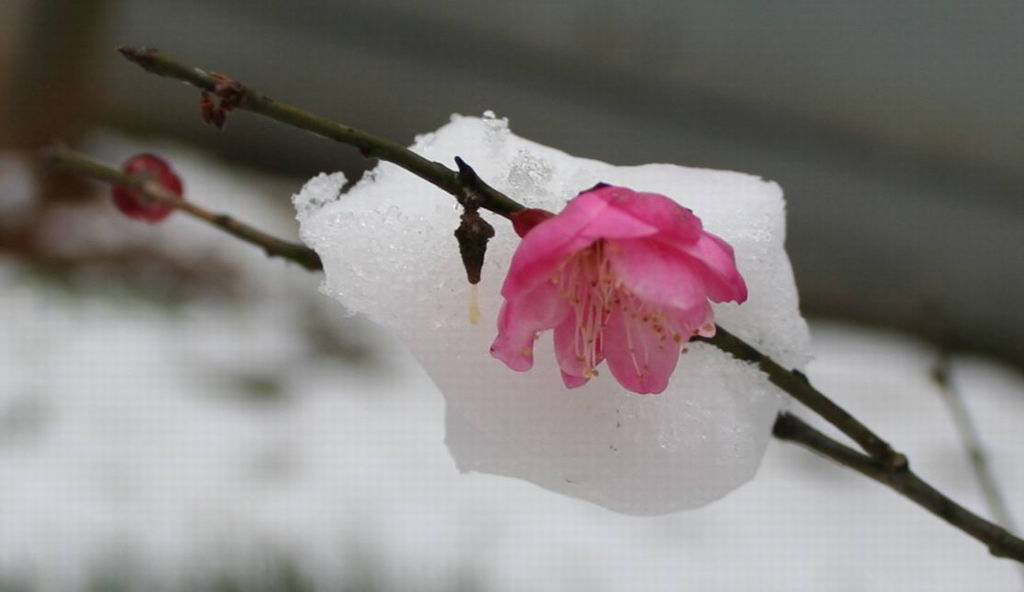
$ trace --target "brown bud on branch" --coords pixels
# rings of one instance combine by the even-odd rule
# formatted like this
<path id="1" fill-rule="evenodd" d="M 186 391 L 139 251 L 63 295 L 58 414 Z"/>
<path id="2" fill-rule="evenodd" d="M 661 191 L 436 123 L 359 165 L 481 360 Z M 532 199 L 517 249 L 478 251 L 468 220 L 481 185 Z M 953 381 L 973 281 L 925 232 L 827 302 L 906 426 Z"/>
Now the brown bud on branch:
<path id="1" fill-rule="evenodd" d="M 481 217 L 477 208 L 467 207 L 461 217 L 461 222 L 454 234 L 458 242 L 461 258 L 466 271 L 469 283 L 474 285 L 480 283 L 482 267 L 484 262 L 488 242 L 495 234 L 494 227 Z"/>

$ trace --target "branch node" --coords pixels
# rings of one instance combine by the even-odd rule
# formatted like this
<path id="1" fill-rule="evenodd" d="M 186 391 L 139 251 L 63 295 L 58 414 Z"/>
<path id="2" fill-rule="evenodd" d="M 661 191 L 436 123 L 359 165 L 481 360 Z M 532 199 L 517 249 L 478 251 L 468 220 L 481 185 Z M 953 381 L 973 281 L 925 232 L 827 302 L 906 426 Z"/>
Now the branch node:
<path id="1" fill-rule="evenodd" d="M 218 73 L 212 72 L 209 74 L 216 82 L 213 92 L 221 101 L 220 107 L 227 111 L 231 111 L 237 107 L 241 106 L 246 97 L 248 91 L 245 86 L 236 80 L 226 75 Z"/>
<path id="2" fill-rule="evenodd" d="M 200 99 L 200 114 L 203 122 L 213 126 L 220 130 L 224 128 L 228 113 L 241 106 L 247 94 L 246 88 L 239 82 L 225 75 L 211 72 L 210 76 L 216 81 L 212 92 L 203 90 Z"/>
<path id="3" fill-rule="evenodd" d="M 889 464 L 888 469 L 893 472 L 909 472 L 910 468 L 909 458 L 904 454 L 899 452 L 893 451 L 889 459 Z"/>
<path id="4" fill-rule="evenodd" d="M 463 194 L 456 197 L 464 207 L 479 207 L 480 198 L 479 192 L 482 182 L 475 170 L 460 157 L 456 156 L 455 161 L 458 168 L 457 178 L 460 185 L 463 190 Z"/>

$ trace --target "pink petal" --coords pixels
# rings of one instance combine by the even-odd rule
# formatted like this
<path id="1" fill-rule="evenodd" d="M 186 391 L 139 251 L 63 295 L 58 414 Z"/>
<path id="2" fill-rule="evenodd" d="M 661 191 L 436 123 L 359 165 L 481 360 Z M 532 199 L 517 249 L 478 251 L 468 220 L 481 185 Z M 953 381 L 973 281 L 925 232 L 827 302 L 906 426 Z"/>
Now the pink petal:
<path id="1" fill-rule="evenodd" d="M 574 389 L 582 386 L 589 382 L 589 379 L 584 377 L 567 374 L 565 371 L 561 371 L 561 375 L 564 385 L 569 389 Z"/>
<path id="2" fill-rule="evenodd" d="M 667 388 L 669 379 L 677 364 L 680 354 L 680 345 L 673 339 L 671 329 L 657 331 L 651 323 L 643 322 L 639 316 L 635 316 L 630 311 L 617 308 L 612 312 L 604 331 L 604 350 L 610 370 L 618 382 L 626 389 L 638 394 L 659 394 Z"/>
<path id="3" fill-rule="evenodd" d="M 658 307 L 685 310 L 693 308 L 707 301 L 705 281 L 699 265 L 693 258 L 659 242 L 646 239 L 607 242 L 605 252 L 617 277 L 629 291 L 642 300 Z"/>
<path id="4" fill-rule="evenodd" d="M 575 313 L 570 313 L 565 318 L 554 330 L 554 344 L 556 357 L 562 374 L 563 381 L 567 388 L 575 388 L 581 386 L 589 381 L 588 370 L 593 370 L 594 368 L 588 368 L 586 361 L 580 354 L 577 347 L 578 329 Z M 595 354 L 594 367 L 600 364 L 605 359 L 600 342 L 595 344 Z"/>
<path id="5" fill-rule="evenodd" d="M 561 213 L 533 228 L 522 241 L 512 259 L 507 277 L 502 288 L 502 295 L 506 298 L 512 298 L 534 289 L 541 283 L 550 280 L 561 264 L 573 254 L 589 246 L 600 238 L 632 238 L 655 235 L 659 230 L 649 224 L 609 206 L 607 202 L 593 192 L 587 192 L 573 199 Z"/>
<path id="6" fill-rule="evenodd" d="M 688 341 L 695 334 L 699 334 L 705 337 L 710 337 L 714 335 L 714 315 L 710 305 L 706 300 L 691 309 L 675 310 L 668 313 L 671 317 L 683 342 Z"/>
<path id="7" fill-rule="evenodd" d="M 499 314 L 498 325 L 498 334 L 490 349 L 491 355 L 502 361 L 511 369 L 517 371 L 527 371 L 533 366 L 533 346 L 538 332 L 557 326 L 570 311 L 568 303 L 561 297 L 558 286 L 548 282 L 523 297 L 506 301 Z"/>
<path id="8" fill-rule="evenodd" d="M 703 232 L 700 238 L 694 243 L 675 245 L 680 251 L 691 256 L 701 264 L 702 272 L 705 278 L 708 294 L 712 301 L 718 302 L 733 301 L 740 303 L 744 302 L 748 296 L 748 289 L 736 265 L 734 253 L 732 247 L 722 239 L 711 233 Z"/>
<path id="9" fill-rule="evenodd" d="M 666 196 L 654 193 L 639 193 L 623 187 L 607 186 L 592 192 L 620 212 L 633 218 L 638 221 L 658 229 L 659 233 L 665 235 L 666 239 L 678 242 L 691 242 L 697 240 L 702 229 L 701 221 L 692 211 Z"/>

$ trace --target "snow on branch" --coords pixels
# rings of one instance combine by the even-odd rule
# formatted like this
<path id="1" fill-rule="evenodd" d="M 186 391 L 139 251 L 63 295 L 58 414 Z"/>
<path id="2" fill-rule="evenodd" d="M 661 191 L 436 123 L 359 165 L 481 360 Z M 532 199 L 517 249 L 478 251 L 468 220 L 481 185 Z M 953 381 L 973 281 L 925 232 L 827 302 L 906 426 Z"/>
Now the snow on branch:
<path id="1" fill-rule="evenodd" d="M 1024 563 L 1024 541 L 997 525 L 964 508 L 918 477 L 911 469 L 907 458 L 847 411 L 811 385 L 804 373 L 786 368 L 750 344 L 720 327 L 714 336 L 696 339 L 757 367 L 773 383 L 856 442 L 863 453 L 833 439 L 788 412 L 781 413 L 775 421 L 773 435 L 780 440 L 797 443 L 889 487 L 985 545 L 993 555 Z M 181 63 L 155 50 L 123 47 L 118 50 L 128 59 L 152 73 L 182 81 L 216 97 L 221 103 L 215 106 L 207 93 L 202 100 L 204 118 L 220 127 L 228 112 L 236 109 L 250 111 L 277 121 L 359 149 L 365 156 L 390 161 L 452 195 L 463 207 L 484 209 L 509 219 L 526 208 L 485 182 L 460 159 L 458 171 L 423 157 L 398 144 L 285 104 L 260 94 L 230 78 Z M 156 200 L 170 199 L 175 207 L 224 230 L 238 238 L 264 248 L 268 254 L 293 260 L 309 270 L 321 270 L 320 258 L 309 248 L 283 241 L 222 214 L 216 214 L 179 199 L 171 199 L 141 179 L 128 176 L 63 148 L 52 151 L 50 159 L 65 170 L 116 184 L 139 188 Z"/>

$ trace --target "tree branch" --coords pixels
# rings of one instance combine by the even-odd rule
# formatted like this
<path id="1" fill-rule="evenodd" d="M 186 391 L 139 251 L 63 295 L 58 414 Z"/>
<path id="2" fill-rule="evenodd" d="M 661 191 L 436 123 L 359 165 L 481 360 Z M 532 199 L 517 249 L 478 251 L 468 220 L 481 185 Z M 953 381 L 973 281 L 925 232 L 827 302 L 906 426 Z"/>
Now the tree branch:
<path id="1" fill-rule="evenodd" d="M 322 264 L 316 252 L 303 245 L 280 239 L 241 222 L 228 215 L 210 211 L 192 202 L 180 198 L 145 176 L 132 176 L 98 162 L 80 153 L 58 145 L 46 151 L 45 158 L 51 165 L 72 173 L 117 185 L 132 187 L 154 201 L 173 207 L 214 226 L 244 241 L 262 248 L 268 256 L 283 258 L 294 262 L 311 271 L 322 270 Z"/>
<path id="2" fill-rule="evenodd" d="M 966 533 L 986 545 L 993 556 L 1012 559 L 1024 563 L 1024 541 L 997 525 L 986 520 L 950 499 L 923 480 L 907 467 L 900 469 L 885 464 L 832 439 L 794 415 L 783 413 L 777 418 L 772 434 L 780 440 L 795 442 L 885 485 L 911 500 L 956 528 Z"/>
<path id="3" fill-rule="evenodd" d="M 452 170 L 440 163 L 429 160 L 396 143 L 310 113 L 294 106 L 271 99 L 228 77 L 185 65 L 154 49 L 122 46 L 119 50 L 126 58 L 149 72 L 182 81 L 206 92 L 213 93 L 228 103 L 230 107 L 251 111 L 277 121 L 359 149 L 364 156 L 378 158 L 395 164 L 420 177 L 455 197 L 463 205 L 474 205 L 507 218 L 524 209 L 522 205 L 485 183 L 463 162 L 459 162 L 459 171 Z"/>
<path id="4" fill-rule="evenodd" d="M 851 438 L 866 452 L 883 464 L 896 470 L 905 469 L 908 465 L 908 460 L 904 455 L 896 451 L 885 441 L 848 412 L 815 388 L 803 373 L 785 368 L 744 341 L 719 326 L 714 337 L 707 338 L 698 337 L 693 340 L 708 343 L 744 361 L 754 363 L 765 373 L 771 382 L 789 394 Z"/>
<path id="5" fill-rule="evenodd" d="M 986 545 L 994 555 L 1024 562 L 1024 541 L 957 504 L 920 479 L 910 470 L 907 458 L 849 413 L 811 385 L 802 372 L 786 369 L 742 340 L 719 327 L 715 337 L 699 339 L 745 361 L 757 364 L 771 382 L 832 424 L 862 447 L 866 455 L 830 438 L 792 415 L 781 413 L 775 424 L 774 435 L 779 439 L 797 442 L 890 487 Z M 127 58 L 152 73 L 182 81 L 221 98 L 221 124 L 224 113 L 236 108 L 250 111 L 329 139 L 356 147 L 364 154 L 394 163 L 453 195 L 462 206 L 483 208 L 507 218 L 526 208 L 485 183 L 460 159 L 456 159 L 460 170 L 454 171 L 437 162 L 430 161 L 395 143 L 309 113 L 297 107 L 275 101 L 254 91 L 227 77 L 184 65 L 155 50 L 123 47 L 119 51 Z"/>

